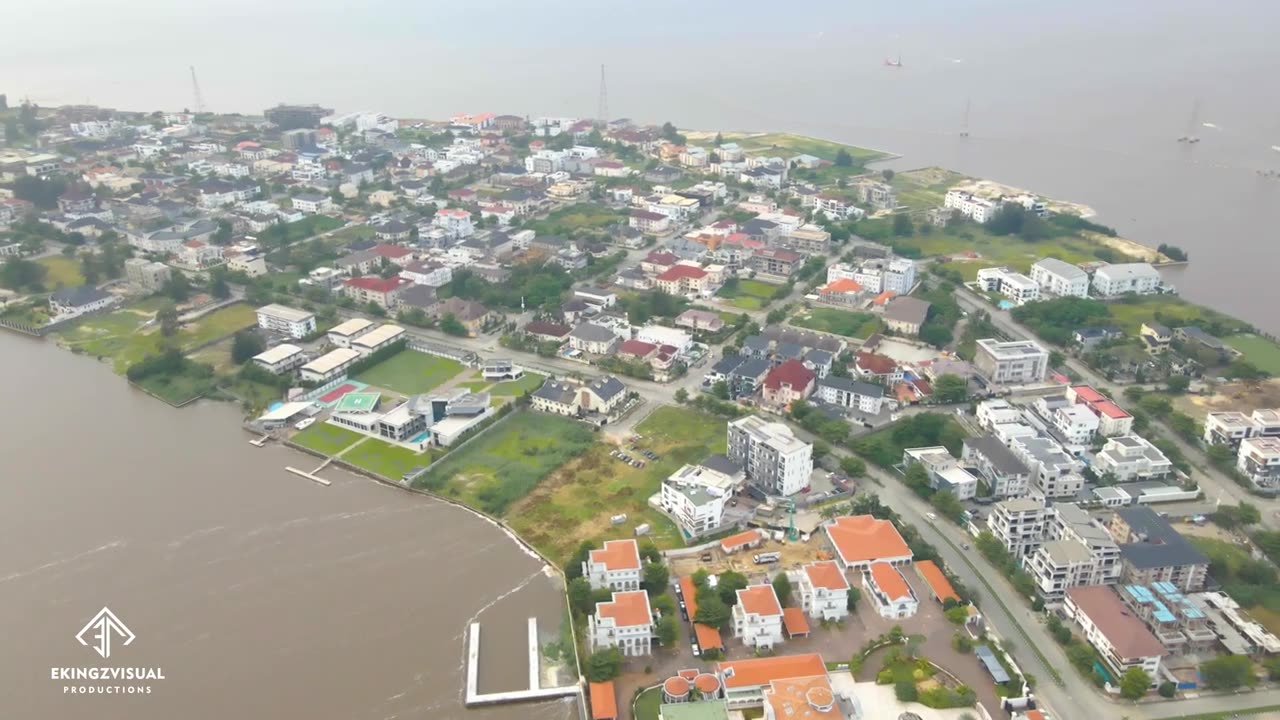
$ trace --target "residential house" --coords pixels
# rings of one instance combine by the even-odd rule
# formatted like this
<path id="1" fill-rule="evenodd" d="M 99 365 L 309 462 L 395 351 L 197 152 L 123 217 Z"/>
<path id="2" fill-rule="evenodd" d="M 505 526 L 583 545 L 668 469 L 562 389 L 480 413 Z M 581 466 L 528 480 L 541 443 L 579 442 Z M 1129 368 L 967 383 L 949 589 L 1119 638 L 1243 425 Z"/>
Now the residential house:
<path id="1" fill-rule="evenodd" d="M 688 537 L 699 537 L 720 530 L 723 522 L 725 505 L 736 492 L 745 477 L 742 467 L 723 455 L 714 455 L 698 465 L 685 465 L 665 480 L 660 490 L 659 499 L 663 510 L 675 520 Z"/>
<path id="2" fill-rule="evenodd" d="M 798 400 L 806 399 L 813 391 L 817 375 L 800 361 L 795 359 L 785 361 L 770 371 L 765 377 L 763 394 L 764 402 L 780 407 L 786 407 Z"/>
<path id="3" fill-rule="evenodd" d="M 417 260 L 403 264 L 399 276 L 415 284 L 434 288 L 438 288 L 452 281 L 453 272 L 450 266 L 434 260 Z"/>
<path id="4" fill-rule="evenodd" d="M 592 652 L 615 647 L 626 657 L 645 656 L 651 654 L 654 627 L 653 616 L 647 593 L 642 590 L 623 592 L 614 592 L 610 601 L 597 603 L 595 613 L 588 618 L 588 635 Z"/>
<path id="5" fill-rule="evenodd" d="M 1139 668 L 1151 678 L 1158 678 L 1161 660 L 1165 653 L 1165 648 L 1140 619 L 1134 616 L 1111 587 L 1105 586 L 1071 587 L 1065 594 L 1064 612 L 1070 620 L 1079 626 L 1086 639 L 1098 652 L 1113 677 L 1120 678 L 1129 668 Z"/>
<path id="6" fill-rule="evenodd" d="M 303 193 L 292 197 L 292 204 L 294 209 L 309 214 L 322 213 L 331 210 L 334 206 L 330 196 L 316 193 Z"/>
<path id="7" fill-rule="evenodd" d="M 282 333 L 296 339 L 303 339 L 317 330 L 315 313 L 275 304 L 271 304 L 257 309 L 256 313 L 259 327 L 266 330 Z"/>
<path id="8" fill-rule="evenodd" d="M 90 285 L 82 285 L 57 290 L 49 296 L 48 301 L 51 313 L 57 318 L 73 317 L 102 310 L 117 304 L 121 298 L 110 294 Z"/>
<path id="9" fill-rule="evenodd" d="M 1141 325 L 1139 336 L 1148 352 L 1155 354 L 1161 353 L 1168 349 L 1174 338 L 1174 332 L 1169 328 L 1159 323 L 1152 322 Z"/>
<path id="10" fill-rule="evenodd" d="M 758 649 L 770 649 L 783 641 L 783 611 L 772 584 L 762 584 L 747 587 L 736 591 L 738 601 L 732 608 L 732 619 L 734 634 L 747 646 Z"/>
<path id="11" fill-rule="evenodd" d="M 1027 384 L 1043 382 L 1048 372 L 1049 353 L 1039 344 L 1031 340 L 1009 341 L 1001 341 L 989 339 L 978 339 L 974 362 L 975 369 L 989 381 L 994 384 L 1004 385 Z"/>
<path id="12" fill-rule="evenodd" d="M 885 308 L 882 319 L 888 329 L 901 334 L 914 336 L 919 334 L 921 328 L 926 320 L 931 306 L 928 302 L 907 296 L 896 296 L 889 301 Z"/>
<path id="13" fill-rule="evenodd" d="M 818 301 L 824 304 L 852 308 L 860 308 L 866 298 L 866 289 L 854 279 L 840 278 L 829 282 L 817 289 Z"/>
<path id="14" fill-rule="evenodd" d="M 795 252 L 778 248 L 765 248 L 755 250 L 748 259 L 748 267 L 759 273 L 780 277 L 789 277 L 799 268 L 803 261 L 803 256 Z"/>
<path id="15" fill-rule="evenodd" d="M 1184 593 L 1197 592 L 1204 588 L 1208 571 L 1209 559 L 1153 510 L 1145 505 L 1117 509 L 1107 529 L 1120 547 L 1123 580 L 1130 583 L 1148 585 L 1158 582 L 1170 582 Z"/>
<path id="16" fill-rule="evenodd" d="M 576 326 L 569 335 L 569 342 L 572 349 L 589 355 L 604 356 L 613 355 L 620 343 L 620 338 L 610 329 L 588 322 L 582 322 Z"/>
<path id="17" fill-rule="evenodd" d="M 1112 437 L 1094 457 L 1092 464 L 1093 471 L 1099 476 L 1110 475 L 1118 482 L 1129 482 L 1137 480 L 1151 480 L 1169 477 L 1173 472 L 1172 462 L 1157 448 L 1143 437 L 1136 435 Z"/>
<path id="18" fill-rule="evenodd" d="M 1280 485 L 1280 437 L 1251 437 L 1243 439 L 1240 443 L 1237 458 L 1236 469 L 1251 481 L 1258 487 L 1270 489 Z"/>
<path id="19" fill-rule="evenodd" d="M 880 616 L 887 619 L 899 619 L 913 616 L 917 612 L 919 605 L 918 599 L 898 567 L 882 560 L 871 563 L 862 573 L 862 582 L 864 593 Z"/>
<path id="20" fill-rule="evenodd" d="M 868 382 L 873 382 L 891 388 L 903 379 L 903 370 L 896 361 L 889 357 L 869 352 L 860 351 L 855 354 L 854 364 L 850 368 L 853 375 L 858 378 Z"/>
<path id="21" fill-rule="evenodd" d="M 490 320 L 494 315 L 487 307 L 477 301 L 454 297 L 450 297 L 437 305 L 435 310 L 436 316 L 442 319 L 450 317 L 457 321 L 466 329 L 468 336 L 474 337 L 480 334 L 486 322 Z"/>
<path id="22" fill-rule="evenodd" d="M 157 292 L 163 288 L 171 277 L 171 269 L 162 263 L 145 259 L 141 257 L 127 259 L 124 264 L 126 277 L 131 284 L 148 293 Z"/>
<path id="23" fill-rule="evenodd" d="M 1027 498 L 1019 498 L 1001 501 L 995 504 L 987 519 L 987 527 L 1010 553 L 1016 561 L 1021 562 L 1041 545 L 1045 536 L 1048 512 L 1043 502 L 1037 499 Z"/>
<path id="24" fill-rule="evenodd" d="M 1039 286 L 1043 295 L 1062 297 L 1078 297 L 1083 298 L 1088 296 L 1090 280 L 1088 274 L 1079 266 L 1053 258 L 1044 258 L 1031 266 L 1030 276 Z"/>
<path id="25" fill-rule="evenodd" d="M 1016 272 L 1006 267 L 992 267 L 980 269 L 977 274 L 976 283 L 985 292 L 997 293 L 1006 297 L 1016 305 L 1021 305 L 1040 299 L 1041 286 L 1033 279 L 1021 273 Z"/>
<path id="26" fill-rule="evenodd" d="M 684 297 L 703 297 L 708 296 L 714 292 L 711 282 L 711 275 L 705 270 L 694 265 L 680 263 L 672 266 L 660 274 L 655 279 L 655 286 L 660 290 L 669 294 Z"/>
<path id="27" fill-rule="evenodd" d="M 816 397 L 825 404 L 868 415 L 878 415 L 882 410 L 885 390 L 884 386 L 836 376 L 828 376 L 817 382 Z"/>
<path id="28" fill-rule="evenodd" d="M 534 320 L 527 324 L 523 329 L 524 333 L 542 342 L 564 342 L 572 332 L 571 326 L 545 321 Z"/>
<path id="29" fill-rule="evenodd" d="M 345 376 L 346 370 L 353 364 L 362 357 L 360 353 L 350 348 L 339 347 L 299 367 L 299 376 L 302 381 L 320 384 Z"/>
<path id="30" fill-rule="evenodd" d="M 1083 385 L 1069 387 L 1066 392 L 1067 401 L 1084 405 L 1098 417 L 1099 423 L 1096 434 L 1106 437 L 1114 437 L 1120 435 L 1132 434 L 1133 417 L 1108 398 L 1089 386 Z"/>
<path id="31" fill-rule="evenodd" d="M 286 343 L 276 346 L 254 356 L 252 360 L 255 364 L 270 373 L 279 375 L 289 372 L 306 363 L 307 358 L 300 347 Z"/>
<path id="32" fill-rule="evenodd" d="M 719 332 L 725 325 L 724 321 L 716 312 L 694 309 L 689 309 L 677 316 L 675 322 L 676 326 L 687 328 L 694 331 Z"/>
<path id="33" fill-rule="evenodd" d="M 668 231 L 671 226 L 671 218 L 667 215 L 642 209 L 632 209 L 629 218 L 629 226 L 643 233 L 654 235 L 658 235 Z"/>
<path id="34" fill-rule="evenodd" d="M 531 406 L 536 410 L 570 416 L 610 416 L 621 407 L 626 399 L 626 386 L 613 376 L 604 376 L 586 383 L 575 383 L 564 380 L 559 381 L 551 379 L 531 395 Z"/>
<path id="35" fill-rule="evenodd" d="M 582 576 L 586 578 L 593 590 L 631 591 L 640 589 L 643 580 L 642 567 L 637 541 L 633 539 L 607 540 L 600 549 L 591 550 L 586 561 L 582 562 Z"/>
<path id="36" fill-rule="evenodd" d="M 792 584 L 796 588 L 801 608 L 812 618 L 823 621 L 839 621 L 848 615 L 848 597 L 850 586 L 841 569 L 834 561 L 822 561 L 808 564 L 801 568 Z"/>
<path id="37" fill-rule="evenodd" d="M 956 211 L 980 224 L 984 224 L 992 220 L 1003 205 L 1000 201 L 978 197 L 967 191 L 953 189 L 948 191 L 944 197 L 944 208 Z"/>
<path id="38" fill-rule="evenodd" d="M 348 278 L 343 284 L 343 293 L 358 303 L 373 303 L 385 310 L 392 310 L 396 308 L 398 295 L 411 284 L 400 277 L 382 278 L 374 276 Z"/>

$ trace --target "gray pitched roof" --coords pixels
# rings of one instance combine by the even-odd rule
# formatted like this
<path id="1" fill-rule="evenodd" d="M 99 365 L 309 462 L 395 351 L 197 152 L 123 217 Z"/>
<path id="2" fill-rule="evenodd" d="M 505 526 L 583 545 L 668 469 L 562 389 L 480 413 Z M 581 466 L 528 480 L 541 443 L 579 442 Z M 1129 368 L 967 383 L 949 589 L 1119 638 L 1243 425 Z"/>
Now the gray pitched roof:
<path id="1" fill-rule="evenodd" d="M 614 376 L 610 375 L 596 379 L 588 385 L 601 399 L 607 401 L 626 391 L 625 385 Z"/>
<path id="2" fill-rule="evenodd" d="M 964 445 L 983 455 L 999 473 L 1010 475 L 1028 474 L 1029 470 L 1017 457 L 1012 451 L 992 435 L 982 435 L 974 437 L 965 438 Z"/>
<path id="3" fill-rule="evenodd" d="M 614 339 L 617 337 L 610 329 L 589 323 L 585 322 L 579 324 L 570 334 L 571 337 L 590 342 L 605 342 Z"/>
<path id="4" fill-rule="evenodd" d="M 398 297 L 398 301 L 401 305 L 405 305 L 416 308 L 425 309 L 435 306 L 437 302 L 437 296 L 434 288 L 429 286 L 414 284 L 403 290 Z"/>
<path id="5" fill-rule="evenodd" d="M 750 358 L 741 364 L 732 374 L 739 377 L 743 377 L 758 378 L 767 372 L 770 367 L 768 360 L 761 358 Z"/>
<path id="6" fill-rule="evenodd" d="M 891 300 L 884 311 L 884 315 L 886 319 L 913 324 L 923 324 L 927 316 L 930 306 L 930 302 L 907 296 L 898 296 Z"/>
<path id="7" fill-rule="evenodd" d="M 884 386 L 830 375 L 818 381 L 818 387 L 829 387 L 859 395 L 877 398 L 884 397 Z"/>
<path id="8" fill-rule="evenodd" d="M 553 402 L 560 404 L 571 404 L 574 398 L 574 389 L 566 383 L 560 382 L 553 379 L 548 379 L 538 390 L 533 393 L 533 397 L 541 398 Z"/>
<path id="9" fill-rule="evenodd" d="M 66 288 L 54 292 L 51 297 L 57 304 L 75 307 L 81 307 L 111 297 L 109 294 L 91 285 L 84 285 L 76 287 Z"/>
<path id="10" fill-rule="evenodd" d="M 745 359 L 739 355 L 734 354 L 732 355 L 727 355 L 713 365 L 712 372 L 723 374 L 728 374 L 736 369 L 744 363 Z"/>
<path id="11" fill-rule="evenodd" d="M 1121 554 L 1125 561 L 1138 569 L 1201 564 L 1208 563 L 1209 559 L 1154 511 L 1147 506 L 1136 506 L 1117 510 L 1118 514 L 1140 541 L 1120 545 Z"/>

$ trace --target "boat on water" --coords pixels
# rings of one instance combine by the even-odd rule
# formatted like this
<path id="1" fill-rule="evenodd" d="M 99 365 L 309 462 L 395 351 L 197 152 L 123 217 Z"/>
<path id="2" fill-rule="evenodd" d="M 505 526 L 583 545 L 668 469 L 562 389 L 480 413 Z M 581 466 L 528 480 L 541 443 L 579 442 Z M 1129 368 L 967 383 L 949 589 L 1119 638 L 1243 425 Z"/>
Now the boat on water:
<path id="1" fill-rule="evenodd" d="M 895 58 L 889 57 L 885 58 L 884 65 L 888 67 L 899 68 L 903 67 L 900 55 Z"/>
<path id="2" fill-rule="evenodd" d="M 315 418 L 305 418 L 294 425 L 297 430 L 303 430 L 310 426 L 315 422 Z"/>

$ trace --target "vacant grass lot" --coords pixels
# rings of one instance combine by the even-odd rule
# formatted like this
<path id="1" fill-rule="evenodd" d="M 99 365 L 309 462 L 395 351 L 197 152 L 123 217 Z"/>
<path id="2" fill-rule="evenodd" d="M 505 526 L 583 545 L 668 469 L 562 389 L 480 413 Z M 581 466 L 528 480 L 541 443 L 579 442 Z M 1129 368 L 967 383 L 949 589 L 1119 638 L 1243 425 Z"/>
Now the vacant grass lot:
<path id="1" fill-rule="evenodd" d="M 802 312 L 791 319 L 792 324 L 801 327 L 851 337 L 866 338 L 878 331 L 880 327 L 880 319 L 871 313 L 856 312 L 831 308 L 815 308 Z"/>
<path id="2" fill-rule="evenodd" d="M 1280 345 L 1266 338 L 1249 333 L 1224 337 L 1224 342 L 1231 347 L 1243 353 L 1244 359 L 1260 369 L 1274 376 L 1280 376 Z"/>
<path id="3" fill-rule="evenodd" d="M 739 135 L 731 134 L 725 136 L 726 142 L 735 142 L 741 146 L 745 152 L 752 154 L 770 154 L 776 151 L 779 155 L 794 154 L 807 154 L 834 162 L 838 153 L 842 149 L 849 153 L 855 162 L 867 163 L 888 157 L 885 153 L 878 151 L 806 136 L 786 133 L 762 133 L 758 134 Z"/>
<path id="4" fill-rule="evenodd" d="M 388 389 L 406 395 L 411 395 L 426 392 L 438 386 L 462 372 L 465 366 L 455 360 L 428 355 L 424 353 L 406 349 L 377 365 L 364 371 L 355 379 L 375 387 Z"/>
<path id="5" fill-rule="evenodd" d="M 1250 329 L 1246 323 L 1208 308 L 1191 303 L 1175 295 L 1151 295 L 1130 298 L 1108 303 L 1108 310 L 1115 323 L 1124 329 L 1128 334 L 1137 334 L 1142 324 L 1148 322 L 1159 322 L 1171 328 L 1203 323 L 1209 320 L 1214 320 L 1229 328 L 1242 332 Z"/>
<path id="6" fill-rule="evenodd" d="M 60 342 L 71 350 L 101 359 L 110 359 L 116 372 L 122 374 L 131 365 L 148 356 L 160 352 L 161 339 L 158 326 L 153 321 L 158 309 L 166 303 L 164 299 L 152 298 L 110 313 L 86 318 L 59 332 Z M 253 308 L 244 304 L 236 304 L 218 310 L 183 327 L 176 336 L 177 346 L 186 351 L 255 324 L 256 316 Z"/>
<path id="7" fill-rule="evenodd" d="M 568 235 L 580 230 L 599 229 L 613 224 L 626 217 L 605 206 L 592 203 L 577 203 L 559 208 L 549 213 L 547 217 L 531 222 L 528 226 L 540 235 Z"/>
<path id="8" fill-rule="evenodd" d="M 965 223 L 952 228 L 934 229 L 928 235 L 917 230 L 912 236 L 887 238 L 895 247 L 914 249 L 924 256 L 956 256 L 973 253 L 979 256 L 971 260 L 958 258 L 949 265 L 961 271 L 967 281 L 974 279 L 980 268 L 996 265 L 1008 266 L 1020 272 L 1027 272 L 1032 264 L 1045 257 L 1054 257 L 1070 263 L 1092 262 L 1100 260 L 1096 253 L 1102 246 L 1082 237 L 1068 236 L 1029 242 L 1013 235 L 1003 236 L 993 235 L 980 225 L 973 223 Z"/>
<path id="9" fill-rule="evenodd" d="M 235 333 L 243 329 L 255 326 L 257 322 L 255 309 L 247 304 L 237 303 L 217 310 L 187 325 L 179 334 L 183 348 L 194 347 Z"/>
<path id="10" fill-rule="evenodd" d="M 491 514 L 501 515 L 515 502 L 524 496 L 550 472 L 583 452 L 594 443 L 593 432 L 585 425 L 565 417 L 533 412 L 521 412 L 508 417 L 461 449 L 450 453 L 417 481 L 415 485 L 465 502 Z"/>
<path id="11" fill-rule="evenodd" d="M 507 515 L 508 521 L 522 537 L 553 559 L 563 562 L 585 540 L 597 541 L 632 536 L 635 526 L 645 522 L 651 525 L 650 537 L 659 548 L 682 547 L 685 543 L 673 522 L 647 505 L 648 498 L 659 491 L 662 481 L 686 463 L 701 461 L 711 454 L 724 452 L 726 443 L 726 420 L 684 408 L 668 406 L 659 408 L 637 426 L 636 432 L 643 436 L 640 446 L 656 452 L 661 459 L 639 470 L 610 456 L 611 445 L 599 444 L 561 467 L 540 483 L 523 499 L 513 505 Z M 614 526 L 609 518 L 624 513 L 628 516 L 626 523 Z"/>
<path id="12" fill-rule="evenodd" d="M 138 385 L 172 405 L 180 405 L 204 396 L 216 390 L 216 377 L 193 372 L 185 372 L 177 375 L 157 375 L 142 379 Z"/>
<path id="13" fill-rule="evenodd" d="M 396 482 L 406 473 L 412 469 L 429 465 L 435 457 L 431 451 L 421 453 L 374 438 L 369 437 L 343 452 L 341 456 L 342 460 Z"/>
<path id="14" fill-rule="evenodd" d="M 324 422 L 317 422 L 306 429 L 294 435 L 291 440 L 300 446 L 329 455 L 335 455 L 353 445 L 366 436 L 348 429 Z"/>
<path id="15" fill-rule="evenodd" d="M 489 390 L 495 397 L 518 396 L 541 387 L 546 380 L 545 376 L 535 373 L 526 372 L 519 380 L 499 382 Z"/>
<path id="16" fill-rule="evenodd" d="M 763 308 L 771 301 L 780 286 L 775 284 L 751 279 L 744 279 L 737 282 L 736 287 L 732 285 L 723 288 L 717 293 L 720 297 L 728 299 L 731 304 L 745 310 L 754 310 Z"/>
<path id="17" fill-rule="evenodd" d="M 85 281 L 80 269 L 81 265 L 78 259 L 58 255 L 41 258 L 35 262 L 48 269 L 43 282 L 46 288 L 65 287 L 73 287 L 83 285 Z"/>

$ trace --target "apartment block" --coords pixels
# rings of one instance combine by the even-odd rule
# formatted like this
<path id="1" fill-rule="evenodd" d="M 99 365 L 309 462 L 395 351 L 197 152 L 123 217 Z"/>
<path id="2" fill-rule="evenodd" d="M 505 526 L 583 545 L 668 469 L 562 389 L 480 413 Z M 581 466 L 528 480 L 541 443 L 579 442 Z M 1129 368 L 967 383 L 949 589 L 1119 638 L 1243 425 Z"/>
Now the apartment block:
<path id="1" fill-rule="evenodd" d="M 1005 342 L 987 338 L 978 340 L 974 361 L 975 369 L 992 383 L 1003 385 L 1026 384 L 1042 382 L 1047 376 L 1049 353 L 1037 343 L 1029 340 Z"/>
<path id="2" fill-rule="evenodd" d="M 1040 286 L 1042 294 L 1060 297 L 1087 297 L 1090 283 L 1088 274 L 1079 266 L 1054 258 L 1045 258 L 1033 264 L 1030 270 L 1030 277 Z"/>
<path id="3" fill-rule="evenodd" d="M 748 479 L 766 492 L 783 496 L 793 495 L 809 485 L 813 469 L 812 445 L 797 439 L 786 424 L 768 421 L 753 415 L 730 422 L 728 426 L 728 458 L 743 466 Z"/>
<path id="4" fill-rule="evenodd" d="M 1040 501 L 1028 498 L 1020 498 L 996 503 L 987 519 L 987 525 L 991 532 L 1014 557 L 1020 561 L 1027 557 L 1042 544 L 1045 534 L 1048 510 Z"/>
<path id="5" fill-rule="evenodd" d="M 1031 472 L 1012 450 L 992 435 L 983 435 L 964 439 L 961 462 L 976 469 L 980 477 L 988 487 L 991 495 L 998 498 L 1011 497 L 1019 497 L 1028 494 Z"/>
<path id="6" fill-rule="evenodd" d="M 1109 474 L 1115 477 L 1118 482 L 1159 479 L 1169 477 L 1173 472 L 1172 462 L 1157 448 L 1141 436 L 1129 435 L 1111 438 L 1095 456 L 1092 465 L 1094 472 L 1100 476 Z"/>

